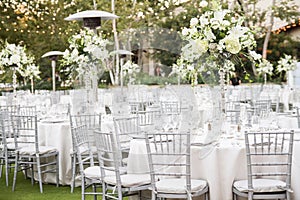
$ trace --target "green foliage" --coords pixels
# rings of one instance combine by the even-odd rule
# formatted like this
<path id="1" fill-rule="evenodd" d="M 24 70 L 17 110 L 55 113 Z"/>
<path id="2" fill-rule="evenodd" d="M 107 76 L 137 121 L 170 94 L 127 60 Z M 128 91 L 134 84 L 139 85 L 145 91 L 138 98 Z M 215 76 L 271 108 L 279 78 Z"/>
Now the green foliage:
<path id="1" fill-rule="evenodd" d="M 79 0 L 58 0 L 56 4 L 51 1 L 38 1 L 26 0 L 20 1 L 0 0 L 0 39 L 0 49 L 6 39 L 10 43 L 25 45 L 30 52 L 34 55 L 42 73 L 40 75 L 42 80 L 36 81 L 36 85 L 45 88 L 51 77 L 51 63 L 49 59 L 40 57 L 45 53 L 54 50 L 64 51 L 68 46 L 68 38 L 79 31 L 83 22 L 77 21 L 72 22 L 63 20 L 66 17 L 80 11 L 94 9 L 93 1 Z M 143 0 L 130 1 L 126 0 L 119 0 L 115 2 L 115 14 L 119 16 L 117 20 L 117 29 L 120 40 L 120 47 L 125 49 L 140 50 L 145 50 L 144 55 L 146 54 L 157 62 L 162 64 L 166 73 L 170 72 L 170 67 L 177 59 L 180 53 L 181 45 L 180 33 L 183 27 L 188 27 L 191 18 L 199 16 L 203 11 L 199 6 L 200 0 L 191 0 L 179 4 L 173 3 L 177 1 Z M 288 38 L 286 33 L 282 33 L 278 35 L 272 35 L 269 46 L 270 51 L 267 58 L 273 63 L 277 61 L 284 53 L 300 58 L 299 43 Z M 246 23 L 252 27 L 256 26 L 261 28 L 257 29 L 258 46 L 257 50 L 261 52 L 263 40 L 260 38 L 266 30 L 262 26 L 262 22 L 266 20 L 266 12 L 256 6 L 258 0 L 248 0 L 247 9 L 241 9 L 240 5 L 236 3 L 237 12 L 246 14 Z M 281 4 L 273 8 L 276 17 L 282 19 L 289 21 L 299 14 L 296 7 L 285 0 L 280 2 Z M 110 20 L 102 21 L 101 30 L 102 34 L 113 41 L 112 24 Z M 102 10 L 111 12 L 111 1 L 96 0 L 98 10 Z M 245 63 L 244 66 L 249 75 L 246 81 L 255 80 L 253 76 L 252 68 L 250 64 Z M 5 74 L 0 76 L 0 82 L 11 82 L 10 71 Z M 148 30 L 153 30 L 157 31 L 152 37 Z M 23 6 L 16 6 L 16 2 L 24 2 Z M 151 49 L 141 49 L 150 44 Z M 151 39 L 148 44 L 143 40 L 148 38 Z M 139 45 L 139 49 L 133 49 L 135 44 Z M 58 61 L 56 70 L 60 70 L 60 65 Z M 272 79 L 276 78 L 280 74 L 276 74 Z M 151 81 L 162 83 L 165 81 Z M 255 8 L 252 12 L 250 8 Z M 63 80 L 66 78 L 61 75 Z M 249 13 L 245 13 L 248 9 Z"/>

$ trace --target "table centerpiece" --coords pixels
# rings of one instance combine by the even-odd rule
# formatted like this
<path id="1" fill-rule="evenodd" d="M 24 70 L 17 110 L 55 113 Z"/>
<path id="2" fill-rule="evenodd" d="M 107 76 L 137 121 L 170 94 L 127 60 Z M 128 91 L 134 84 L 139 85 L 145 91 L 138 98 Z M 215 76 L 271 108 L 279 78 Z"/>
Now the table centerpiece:
<path id="1" fill-rule="evenodd" d="M 26 77 L 28 73 L 27 72 L 27 67 L 33 65 L 34 61 L 34 57 L 26 54 L 26 47 L 21 45 L 11 44 L 6 41 L 4 46 L 0 53 L 0 67 L 4 68 L 5 72 L 6 70 L 10 69 L 14 72 L 12 77 L 13 81 L 13 89 L 14 97 L 16 97 L 17 79 L 17 73 L 21 75 L 22 77 Z"/>
<path id="2" fill-rule="evenodd" d="M 225 92 L 226 88 L 225 75 L 231 72 L 232 73 L 239 67 L 244 70 L 243 64 L 245 60 L 250 60 L 255 66 L 262 62 L 261 55 L 255 52 L 256 43 L 254 35 L 254 31 L 244 25 L 244 17 L 231 10 L 222 8 L 220 1 L 212 0 L 208 3 L 204 0 L 200 4 L 200 10 L 204 12 L 197 17 L 193 17 L 190 21 L 190 27 L 182 27 L 182 38 L 184 43 L 181 50 L 181 55 L 177 62 L 173 67 L 181 76 L 189 78 L 192 85 L 196 85 L 198 82 L 198 77 L 200 77 L 208 83 L 219 83 L 218 91 L 212 91 L 213 112 L 220 116 L 211 116 L 215 123 L 220 128 L 222 123 L 225 119 Z M 217 132 L 221 130 L 216 130 Z"/>
<path id="3" fill-rule="evenodd" d="M 103 73 L 105 69 L 105 60 L 109 57 L 109 53 L 106 47 L 109 43 L 109 41 L 103 38 L 92 30 L 85 28 L 76 35 L 71 36 L 69 39 L 69 49 L 65 50 L 62 61 L 62 66 L 67 66 L 63 71 L 67 74 L 69 82 L 73 83 L 79 80 L 80 84 L 83 85 L 87 93 L 87 103 L 93 103 L 97 102 L 97 98 L 98 80 Z"/>

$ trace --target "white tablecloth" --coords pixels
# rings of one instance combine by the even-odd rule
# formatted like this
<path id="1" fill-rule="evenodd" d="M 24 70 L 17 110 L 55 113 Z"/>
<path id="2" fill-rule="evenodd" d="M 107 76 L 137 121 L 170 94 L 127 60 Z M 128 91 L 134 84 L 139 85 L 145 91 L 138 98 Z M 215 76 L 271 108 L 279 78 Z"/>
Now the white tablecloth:
<path id="1" fill-rule="evenodd" d="M 71 161 L 72 141 L 70 129 L 70 122 L 59 122 L 55 123 L 51 122 L 39 122 L 38 126 L 40 145 L 53 146 L 59 151 L 59 176 L 60 184 L 65 185 L 69 185 L 71 182 Z M 44 177 L 44 181 L 48 183 L 56 183 L 55 174 L 47 173 Z"/>

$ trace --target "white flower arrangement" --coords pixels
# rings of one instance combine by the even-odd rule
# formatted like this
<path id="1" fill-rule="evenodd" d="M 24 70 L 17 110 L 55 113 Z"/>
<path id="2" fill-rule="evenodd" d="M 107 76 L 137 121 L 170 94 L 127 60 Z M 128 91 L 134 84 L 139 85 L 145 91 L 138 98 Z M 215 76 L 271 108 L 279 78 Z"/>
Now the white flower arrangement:
<path id="1" fill-rule="evenodd" d="M 31 69 L 30 69 L 33 64 L 34 60 L 34 56 L 28 56 L 26 53 L 26 48 L 23 46 L 12 44 L 6 42 L 4 47 L 0 53 L 0 67 L 2 67 L 4 71 L 6 69 L 4 68 L 13 67 L 22 77 L 27 77 L 27 75 Z"/>
<path id="2" fill-rule="evenodd" d="M 21 75 L 24 77 L 29 77 L 30 79 L 35 78 L 40 79 L 40 73 L 41 73 L 39 69 L 39 66 L 38 66 L 34 64 L 29 64 L 31 65 L 28 65 L 25 71 L 23 71 Z"/>
<path id="3" fill-rule="evenodd" d="M 263 75 L 263 74 L 267 74 L 271 75 L 273 72 L 273 64 L 272 64 L 267 60 L 266 59 L 262 59 L 262 60 L 258 65 L 257 70 L 258 74 Z"/>
<path id="4" fill-rule="evenodd" d="M 79 34 L 72 36 L 69 40 L 70 45 L 68 49 L 64 52 L 62 63 L 63 65 L 68 66 L 64 71 L 68 74 L 70 80 L 78 79 L 80 77 L 84 75 L 89 77 L 89 75 L 94 76 L 101 72 L 103 72 L 105 68 L 105 60 L 109 57 L 109 53 L 106 47 L 109 43 L 109 41 L 105 39 L 98 35 L 92 30 L 86 28 L 81 30 Z"/>
<path id="5" fill-rule="evenodd" d="M 124 76 L 128 76 L 129 80 L 129 84 L 133 84 L 135 80 L 136 76 L 140 71 L 140 66 L 136 64 L 129 60 L 122 66 L 122 67 L 124 75 Z"/>
<path id="6" fill-rule="evenodd" d="M 276 71 L 280 73 L 284 71 L 286 72 L 288 71 L 292 71 L 296 69 L 297 65 L 297 60 L 292 58 L 292 56 L 290 55 L 286 55 L 285 53 L 284 57 L 282 57 L 279 59 L 278 64 L 276 70 Z"/>
<path id="7" fill-rule="evenodd" d="M 182 38 L 186 43 L 181 50 L 181 57 L 179 63 L 184 64 L 180 66 L 186 68 L 186 70 L 180 70 L 186 72 L 185 77 L 187 74 L 191 77 L 197 77 L 197 74 L 205 70 L 204 63 L 210 62 L 210 63 L 214 62 L 217 69 L 226 65 L 230 67 L 224 70 L 236 70 L 233 66 L 235 62 L 241 59 L 241 57 L 245 57 L 251 60 L 256 60 L 251 53 L 256 44 L 254 34 L 248 27 L 244 27 L 243 24 L 244 18 L 229 10 L 223 9 L 218 1 L 214 0 L 210 2 L 210 9 L 204 12 L 200 17 L 196 17 L 191 19 L 189 28 L 184 27 L 182 31 Z M 202 0 L 200 7 L 206 7 L 208 3 Z M 227 59 L 231 64 L 228 63 L 224 64 Z"/>

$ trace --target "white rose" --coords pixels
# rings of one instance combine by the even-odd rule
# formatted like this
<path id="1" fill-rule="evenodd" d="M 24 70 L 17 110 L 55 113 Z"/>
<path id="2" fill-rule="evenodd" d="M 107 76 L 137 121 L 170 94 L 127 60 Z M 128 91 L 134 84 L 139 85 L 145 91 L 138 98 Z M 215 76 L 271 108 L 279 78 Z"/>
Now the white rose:
<path id="1" fill-rule="evenodd" d="M 190 21 L 190 26 L 192 26 L 192 27 L 197 25 L 199 21 L 197 18 L 192 18 Z"/>
<path id="2" fill-rule="evenodd" d="M 208 2 L 204 0 L 200 2 L 199 6 L 203 8 L 203 7 L 207 7 L 208 6 Z"/>
<path id="3" fill-rule="evenodd" d="M 199 38 L 200 39 L 195 40 L 195 43 L 193 45 L 193 51 L 198 54 L 201 55 L 206 52 L 207 52 L 208 48 L 208 42 L 207 40 L 203 40 Z"/>
<path id="4" fill-rule="evenodd" d="M 233 54 L 236 54 L 240 52 L 242 47 L 241 46 L 241 45 L 238 39 L 234 37 L 232 37 L 228 36 L 223 39 L 223 40 L 225 44 L 225 47 L 227 51 Z"/>
<path id="5" fill-rule="evenodd" d="M 186 28 L 183 28 L 182 33 L 183 36 L 187 36 L 189 32 L 190 31 Z"/>

